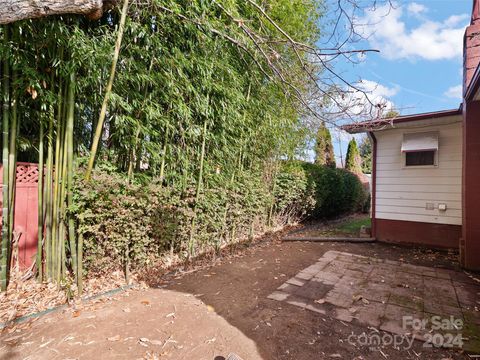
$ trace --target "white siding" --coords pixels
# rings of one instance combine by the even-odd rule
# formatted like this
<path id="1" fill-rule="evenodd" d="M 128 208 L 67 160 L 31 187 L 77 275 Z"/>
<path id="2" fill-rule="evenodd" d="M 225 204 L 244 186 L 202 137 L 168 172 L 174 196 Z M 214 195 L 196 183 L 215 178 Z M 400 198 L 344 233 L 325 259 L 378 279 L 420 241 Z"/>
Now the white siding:
<path id="1" fill-rule="evenodd" d="M 437 126 L 432 125 L 427 127 L 402 129 L 392 129 L 374 132 L 377 140 L 376 199 L 376 218 L 383 219 L 413 221 L 444 224 L 462 225 L 461 189 L 462 177 L 462 122 Z M 434 167 L 416 168 L 404 168 L 404 158 L 401 152 L 401 146 L 404 132 L 439 131 L 438 165 Z M 438 203 L 444 203 L 448 206 L 445 212 L 438 211 Z M 434 210 L 426 210 L 426 203 L 434 203 Z"/>

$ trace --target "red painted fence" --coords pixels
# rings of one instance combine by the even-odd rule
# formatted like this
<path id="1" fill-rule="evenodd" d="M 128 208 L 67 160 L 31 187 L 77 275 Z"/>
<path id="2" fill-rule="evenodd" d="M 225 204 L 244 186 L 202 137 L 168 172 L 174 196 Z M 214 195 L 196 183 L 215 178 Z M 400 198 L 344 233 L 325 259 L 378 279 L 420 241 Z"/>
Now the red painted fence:
<path id="1" fill-rule="evenodd" d="M 19 262 L 20 268 L 28 268 L 35 260 L 35 256 L 37 251 L 38 235 L 38 164 L 30 163 L 24 163 L 18 162 L 16 170 L 16 187 L 14 217 L 14 233 L 20 234 L 19 243 Z M 0 164 L 0 185 L 3 184 L 3 165 Z M 0 190 L 0 200 L 2 204 L 0 211 L 0 219 L 3 214 L 3 196 Z"/>

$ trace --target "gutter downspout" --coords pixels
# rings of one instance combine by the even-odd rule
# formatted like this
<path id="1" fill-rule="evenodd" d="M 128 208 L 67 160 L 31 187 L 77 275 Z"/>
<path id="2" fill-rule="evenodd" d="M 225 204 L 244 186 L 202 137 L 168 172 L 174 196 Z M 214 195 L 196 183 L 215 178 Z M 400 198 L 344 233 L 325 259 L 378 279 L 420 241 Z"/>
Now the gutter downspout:
<path id="1" fill-rule="evenodd" d="M 369 131 L 368 135 L 372 143 L 372 170 L 371 205 L 371 238 L 377 238 L 376 225 L 376 182 L 377 176 L 376 172 L 377 166 L 377 140 L 373 132 Z"/>

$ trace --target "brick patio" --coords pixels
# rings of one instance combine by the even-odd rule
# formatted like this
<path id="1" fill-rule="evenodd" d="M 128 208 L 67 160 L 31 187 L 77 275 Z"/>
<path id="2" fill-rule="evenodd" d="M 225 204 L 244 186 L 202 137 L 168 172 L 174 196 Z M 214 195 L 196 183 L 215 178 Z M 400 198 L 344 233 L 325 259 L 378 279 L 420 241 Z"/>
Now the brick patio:
<path id="1" fill-rule="evenodd" d="M 344 322 L 358 322 L 363 325 L 391 333 L 414 337 L 425 342 L 434 332 L 449 333 L 454 335 L 461 334 L 464 340 L 464 348 L 476 351 L 480 350 L 480 302 L 480 285 L 464 273 L 451 270 L 412 265 L 401 262 L 368 257 L 337 251 L 328 251 L 317 262 L 303 270 L 280 286 L 269 298 L 275 300 L 285 302 L 314 312 L 333 317 Z M 432 319 L 435 316 L 442 321 L 460 319 L 463 325 L 456 329 L 432 329 Z M 405 316 L 428 321 L 422 330 L 403 323 Z"/>

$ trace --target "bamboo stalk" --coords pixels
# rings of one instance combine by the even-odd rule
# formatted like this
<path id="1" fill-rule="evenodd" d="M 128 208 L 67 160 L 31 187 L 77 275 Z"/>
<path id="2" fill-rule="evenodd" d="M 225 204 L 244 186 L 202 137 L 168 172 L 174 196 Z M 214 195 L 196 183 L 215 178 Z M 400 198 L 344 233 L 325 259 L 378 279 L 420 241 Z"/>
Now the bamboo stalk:
<path id="1" fill-rule="evenodd" d="M 111 93 L 116 70 L 116 66 L 118 61 L 122 40 L 128 7 L 129 0 L 124 0 L 123 4 L 121 17 L 115 46 L 114 55 L 112 62 L 109 79 L 106 87 L 105 96 L 103 102 L 93 141 L 88 164 L 85 176 L 86 181 L 90 181 L 91 175 L 93 168 L 97 151 L 101 136 L 108 103 Z"/>
<path id="2" fill-rule="evenodd" d="M 16 103 L 15 92 L 13 92 L 13 98 L 11 104 L 11 119 L 10 128 L 9 153 L 9 184 L 13 185 L 15 180 L 16 175 L 15 160 L 16 139 L 17 119 L 17 108 Z M 14 187 L 15 186 L 9 186 L 9 204 L 12 204 L 13 199 Z M 10 206 L 10 217 L 11 215 L 13 206 Z M 12 76 L 12 80 L 14 80 L 14 76 Z M 10 236 L 11 238 L 11 231 Z"/>
<path id="3" fill-rule="evenodd" d="M 78 237 L 77 250 L 77 281 L 78 295 L 81 296 L 83 292 L 83 234 L 84 233 L 80 232 Z"/>
<path id="4" fill-rule="evenodd" d="M 17 103 L 18 99 L 16 90 L 12 89 L 11 114 L 10 136 L 9 153 L 9 161 L 8 165 L 9 173 L 9 197 L 8 201 L 9 205 L 9 214 L 8 212 L 9 220 L 9 239 L 13 240 L 14 220 L 15 199 L 16 185 L 16 159 L 17 161 L 16 143 L 18 128 L 18 108 Z M 12 72 L 12 88 L 16 81 L 17 75 L 14 69 Z M 9 261 L 7 266 L 10 270 L 12 257 L 9 252 L 8 257 Z"/>
<path id="5" fill-rule="evenodd" d="M 53 196 L 52 238 L 51 255 L 52 275 L 52 279 L 58 279 L 59 270 L 58 268 L 60 255 L 59 252 L 59 240 L 60 242 L 59 233 L 60 216 L 61 198 L 61 191 L 63 180 L 63 175 L 64 133 L 65 127 L 64 125 L 66 102 L 62 100 L 62 105 L 58 114 L 57 125 L 55 151 L 55 178 L 53 186 Z M 61 96 L 66 98 L 67 89 L 64 89 Z"/>
<path id="6" fill-rule="evenodd" d="M 166 161 L 167 151 L 167 145 L 169 137 L 169 129 L 167 125 L 165 132 L 165 137 L 163 146 L 162 151 L 162 158 L 160 170 L 160 181 L 163 182 L 164 176 L 165 165 Z"/>
<path id="7" fill-rule="evenodd" d="M 54 163 L 53 154 L 53 139 L 54 117 L 53 107 L 49 117 L 48 133 L 47 140 L 48 141 L 47 150 L 46 178 L 45 194 L 45 241 L 44 245 L 45 251 L 45 277 L 51 277 L 52 267 L 51 269 L 52 260 L 51 262 L 52 243 L 53 209 L 53 175 L 54 177 L 53 168 Z M 59 114 L 61 111 L 61 97 L 62 89 L 61 82 L 59 86 L 58 104 L 57 104 Z M 53 75 L 52 77 L 52 84 L 53 82 Z"/>
<path id="8" fill-rule="evenodd" d="M 43 219 L 43 194 L 44 190 L 43 187 L 44 165 L 44 145 L 43 141 L 44 135 L 44 126 L 42 121 L 40 121 L 39 149 L 38 177 L 38 231 L 37 252 L 36 257 L 37 275 L 37 279 L 42 282 L 43 278 L 43 266 L 42 262 L 43 244 L 43 224 L 44 226 Z"/>
<path id="9" fill-rule="evenodd" d="M 65 263 L 65 235 L 66 213 L 66 196 L 67 174 L 67 153 L 68 149 L 66 116 L 64 117 L 61 141 L 61 168 L 62 170 L 60 184 L 59 182 L 60 187 L 58 199 L 58 206 L 57 210 L 58 214 L 58 222 L 57 249 L 58 253 L 56 258 L 57 262 L 56 275 L 57 282 L 60 283 L 61 277 L 65 275 L 64 267 Z M 70 87 L 66 89 L 67 101 L 65 104 L 65 112 L 69 113 L 69 102 Z"/>
<path id="10" fill-rule="evenodd" d="M 75 75 L 73 72 L 70 76 L 70 82 L 68 100 L 68 104 L 67 127 L 66 131 L 67 153 L 67 203 L 69 207 L 73 205 L 73 152 L 74 113 L 75 109 Z M 75 277 L 77 277 L 77 252 L 75 234 L 75 223 L 73 218 L 70 214 L 68 217 L 68 234 L 71 258 L 72 268 Z"/>
<path id="11" fill-rule="evenodd" d="M 129 159 L 129 166 L 127 175 L 127 179 L 128 183 L 131 183 L 133 179 L 134 162 L 136 158 L 137 156 L 138 158 L 137 148 L 138 144 L 138 140 L 141 128 L 138 124 L 137 129 L 135 135 L 135 143 L 134 147 L 130 150 Z"/>
<path id="12" fill-rule="evenodd" d="M 10 104 L 10 69 L 8 56 L 5 56 L 3 60 L 3 127 L 3 150 L 2 154 L 3 166 L 3 184 L 2 189 L 3 201 L 2 224 L 2 238 L 0 258 L 0 288 L 3 292 L 7 289 L 8 281 L 8 257 L 10 244 L 9 233 L 9 178 L 9 169 L 8 165 L 9 159 L 9 126 Z M 9 37 L 9 26 L 4 26 L 4 44 L 8 47 Z"/>
<path id="13" fill-rule="evenodd" d="M 201 148 L 200 162 L 199 169 L 199 174 L 197 182 L 197 186 L 195 198 L 195 202 L 193 212 L 193 216 L 191 226 L 190 236 L 189 243 L 189 255 L 194 257 L 195 247 L 195 238 L 194 233 L 195 235 L 196 219 L 196 211 L 198 202 L 200 195 L 201 189 L 203 182 L 203 176 L 204 164 L 206 141 L 207 123 L 207 119 L 204 120 L 202 143 Z"/>

